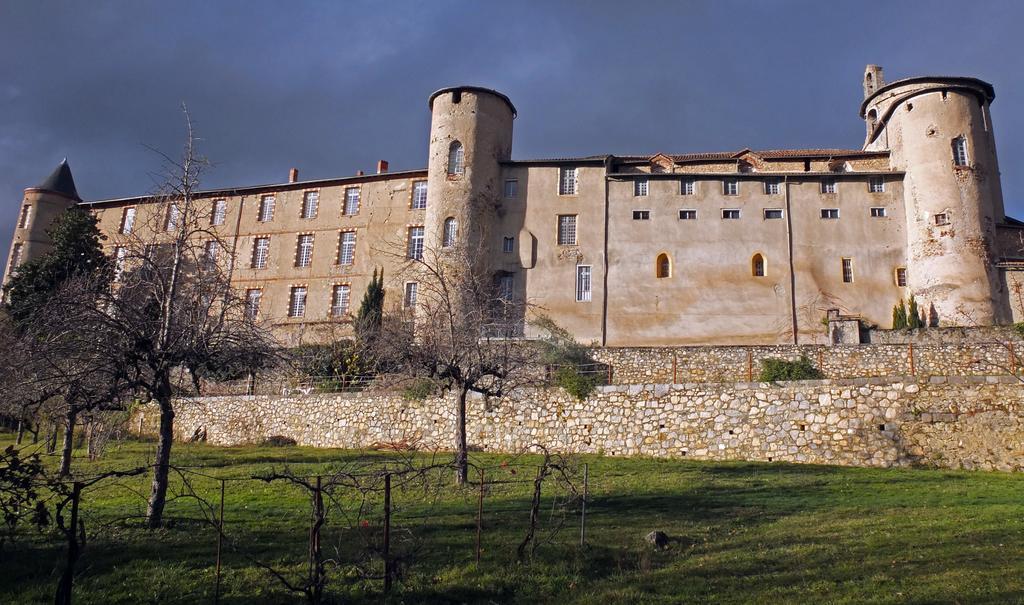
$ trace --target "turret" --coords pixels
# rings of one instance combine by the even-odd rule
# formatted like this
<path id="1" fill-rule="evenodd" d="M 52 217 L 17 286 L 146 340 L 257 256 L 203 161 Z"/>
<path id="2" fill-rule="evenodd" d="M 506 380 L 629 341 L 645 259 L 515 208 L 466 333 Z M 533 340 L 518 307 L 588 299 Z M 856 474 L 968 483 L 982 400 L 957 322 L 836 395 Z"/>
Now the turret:
<path id="1" fill-rule="evenodd" d="M 506 96 L 493 90 L 468 86 L 441 89 L 430 96 L 429 103 L 432 114 L 428 166 L 428 195 L 425 231 L 426 250 L 443 251 L 444 247 L 465 246 L 473 258 L 484 259 L 486 250 L 495 244 L 491 232 L 501 195 L 501 162 L 510 159 L 515 108 Z"/>
<path id="2" fill-rule="evenodd" d="M 20 264 L 43 255 L 52 248 L 52 243 L 47 231 L 56 217 L 63 212 L 81 201 L 66 157 L 49 176 L 36 187 L 27 188 L 19 211 L 8 259 L 4 271 L 4 284 L 8 280 L 12 269 Z"/>
<path id="3" fill-rule="evenodd" d="M 905 172 L 903 191 L 907 223 L 908 287 L 927 310 L 933 305 L 943 325 L 990 325 L 1009 321 L 1009 310 L 1003 301 L 1001 281 L 994 265 L 995 225 L 1005 217 L 989 105 L 995 96 L 992 85 L 977 79 L 958 77 L 915 77 L 880 85 L 868 94 L 860 108 L 869 129 L 864 150 L 890 150 L 891 169 Z M 865 93 L 869 92 L 868 75 L 878 83 L 882 71 L 870 65 L 865 76 Z"/>

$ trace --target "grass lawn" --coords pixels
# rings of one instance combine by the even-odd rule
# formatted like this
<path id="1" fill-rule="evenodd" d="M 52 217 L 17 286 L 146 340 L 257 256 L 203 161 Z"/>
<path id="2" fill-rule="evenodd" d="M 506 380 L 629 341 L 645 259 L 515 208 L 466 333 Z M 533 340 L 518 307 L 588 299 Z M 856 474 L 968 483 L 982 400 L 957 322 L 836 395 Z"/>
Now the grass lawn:
<path id="1" fill-rule="evenodd" d="M 378 603 L 752 603 L 1024 603 L 1024 477 L 1001 473 L 924 470 L 882 470 L 783 464 L 726 463 L 589 457 L 588 547 L 579 549 L 578 509 L 565 515 L 565 526 L 526 563 L 518 563 L 514 551 L 526 532 L 531 485 L 539 456 L 523 457 L 507 468 L 498 466 L 508 456 L 475 454 L 474 461 L 495 467 L 487 478 L 511 481 L 493 486 L 486 495 L 482 562 L 474 563 L 476 486 L 460 490 L 448 483 L 439 492 L 401 486 L 393 492 L 395 544 L 403 571 L 390 598 L 382 596 L 380 580 L 357 574 L 354 565 L 362 557 L 368 570 L 379 569 L 379 558 L 366 559 L 365 541 L 378 543 L 381 508 L 377 494 L 360 513 L 353 498 L 344 499 L 345 515 L 334 509 L 324 536 L 324 552 L 341 560 L 327 589 L 333 602 Z M 174 499 L 167 508 L 173 526 L 153 532 L 140 528 L 149 476 L 103 484 L 85 493 L 81 511 L 91 537 L 77 568 L 75 603 L 213 603 L 216 536 L 192 498 Z M 297 487 L 249 480 L 228 482 L 224 516 L 233 547 L 225 548 L 221 603 L 302 603 L 252 562 L 257 557 L 298 579 L 305 569 L 310 499 Z M 235 447 L 175 444 L 174 463 L 218 477 L 245 477 L 286 466 L 303 474 L 327 473 L 363 455 L 386 459 L 389 454 L 292 447 Z M 52 602 L 62 551 L 54 536 L 27 531 L 0 554 L 0 603 Z M 151 442 L 112 443 L 101 461 L 74 460 L 81 475 L 144 464 L 153 457 Z M 219 481 L 194 476 L 194 488 L 212 503 L 217 499 Z M 642 538 L 653 529 L 666 532 L 672 540 L 665 550 L 654 550 Z M 543 500 L 544 530 L 553 525 L 551 500 Z M 0 448 L 12 443 L 11 435 L 2 434 Z"/>

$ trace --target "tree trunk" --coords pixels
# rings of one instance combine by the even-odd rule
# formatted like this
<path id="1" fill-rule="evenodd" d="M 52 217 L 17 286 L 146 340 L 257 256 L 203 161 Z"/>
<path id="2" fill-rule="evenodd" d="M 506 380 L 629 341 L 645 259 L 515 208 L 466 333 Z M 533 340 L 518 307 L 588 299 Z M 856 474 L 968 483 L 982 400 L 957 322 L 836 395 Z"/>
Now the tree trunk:
<path id="1" fill-rule="evenodd" d="M 46 451 L 47 454 L 52 454 L 56 451 L 57 441 L 59 430 L 59 424 L 56 422 L 50 422 L 50 432 L 47 436 Z"/>
<path id="2" fill-rule="evenodd" d="M 147 510 L 147 524 L 149 528 L 157 528 L 161 526 L 168 484 L 170 454 L 173 441 L 173 423 L 175 414 L 171 400 L 170 374 L 165 371 L 158 381 L 158 391 L 155 398 L 160 408 L 160 420 L 158 440 L 154 465 L 154 473 L 151 492 Z"/>
<path id="3" fill-rule="evenodd" d="M 59 477 L 66 477 L 70 472 L 74 442 L 74 430 L 77 417 L 77 412 L 73 407 L 69 407 L 65 419 L 65 427 L 62 451 L 59 468 Z"/>
<path id="4" fill-rule="evenodd" d="M 25 427 L 26 421 L 24 417 L 19 418 L 18 425 L 17 442 L 16 440 L 17 445 L 21 445 L 23 441 L 25 431 Z"/>
<path id="5" fill-rule="evenodd" d="M 455 463 L 457 475 L 456 480 L 458 485 L 465 485 L 468 480 L 468 454 L 467 437 L 466 414 L 466 402 L 468 389 L 464 387 L 460 387 L 456 411 L 456 452 Z"/>

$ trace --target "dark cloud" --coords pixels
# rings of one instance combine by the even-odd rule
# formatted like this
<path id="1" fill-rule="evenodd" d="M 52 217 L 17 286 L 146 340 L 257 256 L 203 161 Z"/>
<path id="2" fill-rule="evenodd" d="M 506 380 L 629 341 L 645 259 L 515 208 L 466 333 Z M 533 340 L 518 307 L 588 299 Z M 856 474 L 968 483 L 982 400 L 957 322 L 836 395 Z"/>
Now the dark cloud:
<path id="1" fill-rule="evenodd" d="M 1024 159 L 1024 117 L 1014 109 L 1024 102 L 1020 2 L 905 2 L 453 2 L 55 2 L 38 0 L 0 3 L 0 249 L 6 250 L 23 189 L 40 181 L 66 155 L 83 196 L 91 200 L 148 192 L 158 160 L 146 145 L 172 153 L 183 143 L 182 101 L 188 105 L 208 156 L 218 164 L 204 184 L 213 186 L 283 181 L 292 165 L 306 178 L 330 177 L 372 169 L 377 158 L 389 159 L 394 170 L 424 166 L 429 122 L 426 98 L 436 88 L 462 83 L 485 85 L 507 93 L 519 109 L 513 154 L 519 158 L 602 153 L 641 153 L 791 147 L 860 147 L 864 128 L 856 113 L 861 99 L 860 77 L 865 63 L 883 64 L 890 79 L 914 75 L 973 75 L 993 82 L 997 92 L 993 113 L 1008 211 L 1024 216 L 1024 177 L 1012 169 Z"/>

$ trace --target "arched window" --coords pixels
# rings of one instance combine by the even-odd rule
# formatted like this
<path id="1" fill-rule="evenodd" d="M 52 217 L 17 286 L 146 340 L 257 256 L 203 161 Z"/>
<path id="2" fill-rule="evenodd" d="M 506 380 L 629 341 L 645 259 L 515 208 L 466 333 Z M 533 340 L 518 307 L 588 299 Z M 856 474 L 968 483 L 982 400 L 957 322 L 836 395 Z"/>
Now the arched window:
<path id="1" fill-rule="evenodd" d="M 867 114 L 868 122 L 871 127 L 875 127 L 877 120 L 877 112 L 875 109 L 871 109 Z"/>
<path id="2" fill-rule="evenodd" d="M 447 174 L 452 175 L 460 175 L 464 173 L 464 149 L 462 145 L 458 140 L 451 143 L 449 150 Z"/>
<path id="3" fill-rule="evenodd" d="M 751 264 L 751 269 L 753 277 L 764 277 L 766 274 L 766 263 L 762 254 L 758 253 L 752 257 Z"/>
<path id="4" fill-rule="evenodd" d="M 449 248 L 454 246 L 457 234 L 457 223 L 456 219 L 452 217 L 447 217 L 444 222 L 443 230 L 442 247 L 445 248 Z"/>
<path id="5" fill-rule="evenodd" d="M 667 278 L 671 277 L 671 272 L 672 268 L 671 264 L 671 260 L 667 254 L 663 253 L 657 257 L 656 264 L 656 278 Z"/>

